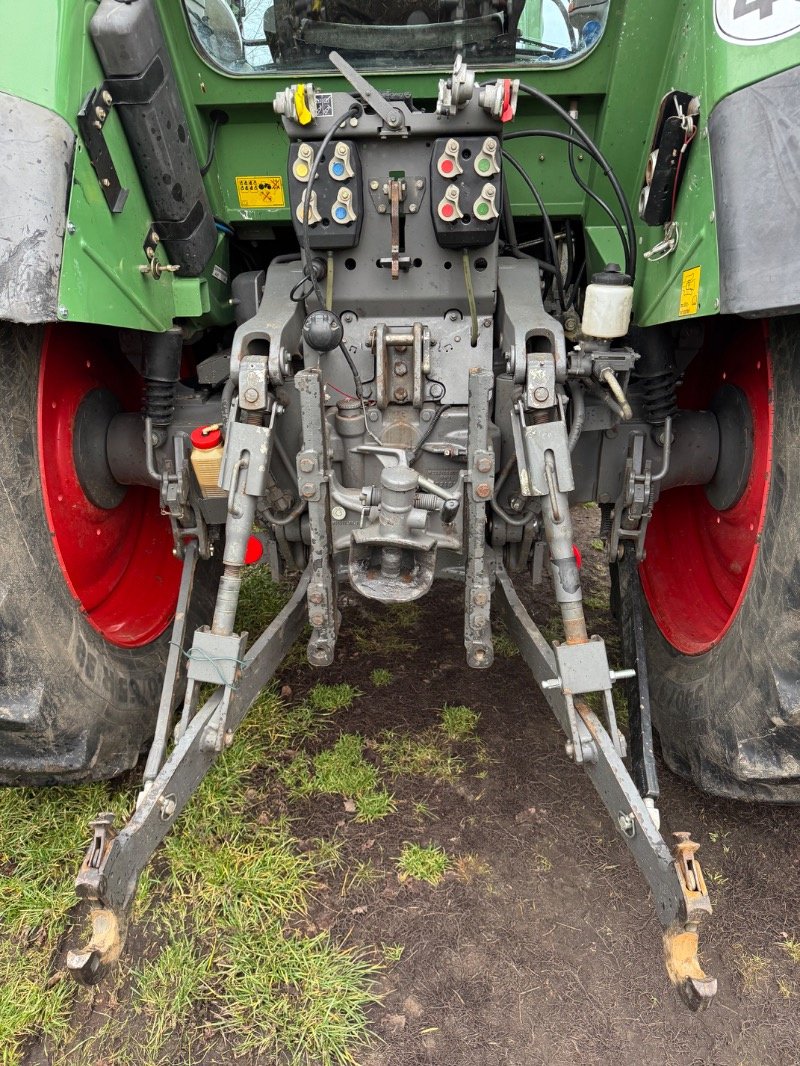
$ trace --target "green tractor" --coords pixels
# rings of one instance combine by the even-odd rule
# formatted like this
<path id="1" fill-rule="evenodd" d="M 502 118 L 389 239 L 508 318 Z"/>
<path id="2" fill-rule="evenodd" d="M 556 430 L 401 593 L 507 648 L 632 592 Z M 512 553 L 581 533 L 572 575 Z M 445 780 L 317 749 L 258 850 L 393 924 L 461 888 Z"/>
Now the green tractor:
<path id="1" fill-rule="evenodd" d="M 68 958 L 78 980 L 96 982 L 122 951 L 129 908 L 143 868 L 295 640 L 310 625 L 309 662 L 330 665 L 343 617 L 338 588 L 387 603 L 412 602 L 442 579 L 464 584 L 464 648 L 470 667 L 493 670 L 492 616 L 503 618 L 565 734 L 565 757 L 582 764 L 654 895 L 670 978 L 691 1008 L 707 1007 L 717 987 L 698 962 L 698 925 L 711 906 L 688 832 L 670 848 L 660 835 L 654 730 L 669 769 L 716 795 L 774 803 L 800 800 L 800 481 L 797 458 L 800 441 L 800 153 L 800 5 L 791 0 L 72 0 L 34 0 L 6 13 L 0 51 L 0 366 L 7 404 L 0 426 L 0 782 L 32 786 L 112 778 L 147 757 L 137 809 L 124 828 L 99 815 L 77 885 L 93 906 L 93 938 Z M 570 506 L 597 502 L 625 662 L 612 670 L 603 640 L 587 632 Z M 262 634 L 237 633 L 234 619 L 246 565 L 260 559 L 297 581 L 292 599 Z M 563 639 L 547 643 L 515 591 L 523 581 L 546 582 L 563 621 Z M 628 737 L 617 728 L 614 689 L 625 688 L 630 712 Z"/>

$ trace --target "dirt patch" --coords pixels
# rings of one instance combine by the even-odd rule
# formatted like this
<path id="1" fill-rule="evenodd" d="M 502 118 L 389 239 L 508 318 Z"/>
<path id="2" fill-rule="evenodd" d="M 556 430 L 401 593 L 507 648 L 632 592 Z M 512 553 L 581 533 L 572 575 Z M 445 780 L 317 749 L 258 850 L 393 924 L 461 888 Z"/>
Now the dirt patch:
<path id="1" fill-rule="evenodd" d="M 288 814 L 302 849 L 321 839 L 338 845 L 339 865 L 321 872 L 310 911 L 296 926 L 305 936 L 324 931 L 386 967 L 377 982 L 382 1002 L 370 1010 L 376 1041 L 370 1050 L 354 1053 L 361 1066 L 492 1066 L 615 1061 L 619 1066 L 681 1064 L 787 1066 L 800 1061 L 797 1012 L 800 983 L 799 944 L 800 829 L 793 809 L 718 802 L 661 768 L 663 833 L 686 829 L 698 840 L 715 911 L 700 937 L 704 967 L 719 980 L 720 993 L 709 1013 L 690 1015 L 669 987 L 662 960 L 661 935 L 646 888 L 587 779 L 564 755 L 564 738 L 520 658 L 507 645 L 489 672 L 470 671 L 463 656 L 463 589 L 443 584 L 417 608 L 399 615 L 344 594 L 342 628 L 335 664 L 322 675 L 295 664 L 278 679 L 298 702 L 321 680 L 353 686 L 363 693 L 306 747 L 309 763 L 346 733 L 364 737 L 363 759 L 377 769 L 397 811 L 371 823 L 360 822 L 357 804 L 338 794 L 296 795 L 278 773 L 255 772 L 247 796 L 255 822 Z M 447 767 L 417 759 L 414 772 L 388 773 L 387 733 L 420 741 L 440 728 L 445 705 L 479 713 L 475 734 L 446 742 Z M 590 627 L 613 642 L 605 567 L 591 543 L 596 512 L 578 514 Z M 135 1023 L 125 979 L 76 1012 L 77 1041 L 111 1016 L 116 1026 Z M 398 858 L 409 844 L 442 849 L 450 860 L 438 885 L 399 875 Z M 219 1041 L 200 1010 L 195 1020 L 202 1034 L 190 1060 L 206 1064 L 228 1063 L 236 1049 Z M 546 629 L 555 623 L 549 588 L 525 593 L 535 618 Z M 132 929 L 129 951 L 147 959 L 158 936 L 144 924 Z M 27 1062 L 52 1062 L 38 1047 Z M 176 1047 L 171 1064 L 190 1061 Z M 213 1024 L 214 1008 L 202 1008 Z"/>
<path id="2" fill-rule="evenodd" d="M 391 783 L 398 813 L 373 825 L 357 825 L 336 798 L 309 800 L 295 811 L 297 833 L 312 836 L 335 832 L 344 843 L 344 873 L 329 880 L 312 916 L 316 923 L 363 947 L 403 947 L 380 984 L 384 1002 L 372 1014 L 383 1044 L 361 1059 L 365 1066 L 509 1064 L 614 1061 L 621 1064 L 782 1064 L 800 1062 L 796 1017 L 800 970 L 784 947 L 797 928 L 800 875 L 800 835 L 794 810 L 715 801 L 661 767 L 663 833 L 687 828 L 699 842 L 716 913 L 700 936 L 705 969 L 720 979 L 718 1000 L 704 1016 L 689 1015 L 669 987 L 663 966 L 660 929 L 645 885 L 584 774 L 563 755 L 564 738 L 519 656 L 497 659 L 490 672 L 471 671 L 464 663 L 461 588 L 443 586 L 420 604 L 420 618 L 401 634 L 418 648 L 388 655 L 362 649 L 353 632 L 375 633 L 386 613 L 348 598 L 337 657 L 326 681 L 346 681 L 368 694 L 336 721 L 336 728 L 375 739 L 387 728 L 418 734 L 434 725 L 444 704 L 466 705 L 481 714 L 477 729 L 487 760 L 452 781 L 438 782 L 402 775 Z M 607 609 L 607 573 L 591 543 L 594 515 L 578 516 L 590 623 L 613 644 L 615 635 Z M 456 862 L 438 887 L 398 879 L 394 861 L 406 841 L 440 845 Z M 553 613 L 548 588 L 526 597 L 539 624 L 547 626 Z M 391 670 L 392 684 L 376 689 L 369 680 L 375 667 Z M 368 862 L 373 879 L 348 887 L 353 869 Z M 297 689 L 310 682 L 303 671 L 290 680 Z"/>

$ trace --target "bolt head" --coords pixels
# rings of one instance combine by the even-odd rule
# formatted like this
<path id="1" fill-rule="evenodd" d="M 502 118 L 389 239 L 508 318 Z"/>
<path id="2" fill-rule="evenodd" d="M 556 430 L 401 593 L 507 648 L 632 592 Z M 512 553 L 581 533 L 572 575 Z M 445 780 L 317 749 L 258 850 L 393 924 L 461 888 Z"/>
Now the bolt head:
<path id="1" fill-rule="evenodd" d="M 394 390 L 394 398 L 396 401 L 401 403 L 406 401 L 408 397 L 408 391 L 403 387 L 399 387 Z"/>
<path id="2" fill-rule="evenodd" d="M 459 320 L 459 316 L 457 312 L 454 311 L 449 313 L 447 317 L 451 322 L 455 322 Z"/>
<path id="3" fill-rule="evenodd" d="M 316 591 L 309 594 L 309 600 L 312 604 L 317 605 L 321 605 L 323 602 L 323 596 L 321 592 Z"/>
<path id="4" fill-rule="evenodd" d="M 315 490 L 314 485 L 310 483 L 304 483 L 301 490 L 304 498 L 310 498 L 314 496 Z"/>
<path id="5" fill-rule="evenodd" d="M 58 307 L 58 318 L 69 318 L 69 312 L 67 307 L 63 305 Z"/>
<path id="6" fill-rule="evenodd" d="M 409 205 L 409 213 L 416 213 L 417 209 L 417 205 L 413 203 Z"/>
<path id="7" fill-rule="evenodd" d="M 255 403 L 258 399 L 259 394 L 257 389 L 251 387 L 245 390 L 244 399 L 249 403 Z"/>
<path id="8" fill-rule="evenodd" d="M 316 612 L 310 615 L 310 619 L 311 623 L 314 628 L 321 628 L 324 624 L 325 620 L 324 613 Z"/>
<path id="9" fill-rule="evenodd" d="M 314 468 L 314 463 L 312 459 L 308 457 L 305 457 L 300 460 L 299 465 L 300 470 L 305 473 L 310 473 Z"/>
<path id="10" fill-rule="evenodd" d="M 487 483 L 479 483 L 476 489 L 476 495 L 481 499 L 487 499 L 491 494 L 491 486 Z"/>
<path id="11" fill-rule="evenodd" d="M 379 188 L 379 182 L 374 179 L 370 181 L 369 186 L 372 191 L 377 191 Z"/>
<path id="12" fill-rule="evenodd" d="M 368 414 L 369 421 L 373 422 L 377 422 L 379 418 L 378 411 L 370 411 Z"/>
<path id="13" fill-rule="evenodd" d="M 379 213 L 383 214 L 386 213 L 387 208 L 385 204 L 379 204 L 377 209 Z"/>
<path id="14" fill-rule="evenodd" d="M 488 595 L 486 591 L 478 590 L 473 595 L 473 603 L 479 607 L 485 607 L 488 601 Z"/>
<path id="15" fill-rule="evenodd" d="M 549 398 L 549 392 L 547 388 L 541 386 L 534 389 L 534 398 L 536 401 L 541 403 L 547 401 Z"/>
<path id="16" fill-rule="evenodd" d="M 489 457 L 481 457 L 476 464 L 477 468 L 480 473 L 486 474 L 490 472 L 493 464 Z"/>
<path id="17" fill-rule="evenodd" d="M 102 186 L 106 188 L 109 188 L 111 184 L 110 179 L 106 178 L 103 178 L 101 182 Z"/>
<path id="18" fill-rule="evenodd" d="M 425 184 L 424 180 L 422 179 L 417 179 L 415 183 L 415 187 L 419 190 L 423 189 Z"/>
<path id="19" fill-rule="evenodd" d="M 67 231 L 69 234 L 73 234 L 76 232 L 76 228 L 74 224 L 71 221 L 67 223 Z"/>
<path id="20" fill-rule="evenodd" d="M 397 361 L 394 365 L 394 372 L 396 376 L 401 377 L 405 376 L 408 372 L 408 368 L 407 364 L 401 361 Z"/>
<path id="21" fill-rule="evenodd" d="M 333 519 L 337 521 L 343 521 L 346 517 L 346 512 L 345 508 L 339 505 L 335 505 L 331 510 L 331 514 Z"/>

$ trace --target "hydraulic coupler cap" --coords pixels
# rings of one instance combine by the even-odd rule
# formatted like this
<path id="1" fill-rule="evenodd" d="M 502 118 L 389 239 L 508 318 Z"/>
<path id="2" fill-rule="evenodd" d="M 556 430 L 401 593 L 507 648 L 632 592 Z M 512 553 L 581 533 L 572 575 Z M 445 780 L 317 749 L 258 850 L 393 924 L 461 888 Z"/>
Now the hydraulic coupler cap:
<path id="1" fill-rule="evenodd" d="M 610 263 L 605 266 L 603 271 L 597 273 L 592 276 L 592 284 L 609 285 L 631 285 L 631 280 L 630 276 L 624 273 L 619 265 L 615 263 Z"/>
<path id="2" fill-rule="evenodd" d="M 191 445 L 195 448 L 202 450 L 207 450 L 217 447 L 221 441 L 221 432 L 219 427 L 214 425 L 199 427 L 193 430 L 190 435 Z"/>

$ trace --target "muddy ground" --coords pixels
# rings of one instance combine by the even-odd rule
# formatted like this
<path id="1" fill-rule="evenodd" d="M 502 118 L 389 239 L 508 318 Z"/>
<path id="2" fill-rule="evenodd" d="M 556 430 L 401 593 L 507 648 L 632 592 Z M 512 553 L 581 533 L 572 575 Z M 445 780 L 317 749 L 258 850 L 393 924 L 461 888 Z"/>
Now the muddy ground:
<path id="1" fill-rule="evenodd" d="M 800 830 L 796 809 L 752 806 L 709 798 L 661 767 L 663 832 L 688 829 L 699 842 L 715 911 L 701 934 L 704 967 L 719 979 L 719 996 L 709 1012 L 693 1016 L 679 1003 L 664 974 L 660 931 L 647 890 L 584 774 L 564 757 L 564 739 L 519 656 L 499 659 L 489 672 L 470 671 L 463 660 L 461 588 L 444 586 L 422 602 L 419 622 L 403 633 L 418 649 L 387 656 L 361 651 L 352 634 L 380 621 L 382 611 L 347 600 L 337 657 L 325 680 L 348 682 L 369 695 L 335 717 L 319 745 L 329 745 L 340 732 L 357 732 L 374 739 L 382 730 L 400 728 L 420 733 L 434 723 L 443 704 L 467 705 L 481 714 L 477 729 L 489 759 L 448 783 L 401 777 L 392 782 L 398 813 L 371 825 L 359 825 L 346 812 L 340 797 L 316 797 L 292 803 L 293 830 L 300 839 L 336 835 L 345 841 L 343 869 L 326 877 L 309 916 L 308 930 L 328 928 L 337 938 L 369 951 L 396 944 L 404 949 L 379 980 L 383 1001 L 372 1009 L 376 1046 L 356 1056 L 363 1066 L 527 1066 L 574 1063 L 789 1066 L 800 1061 L 800 966 L 785 946 L 800 939 Z M 394 862 L 404 842 L 437 843 L 451 855 L 471 858 L 436 887 L 398 879 Z M 590 546 L 593 516 L 587 513 L 582 534 L 592 629 L 610 636 L 605 572 L 599 552 Z M 297 666 L 280 677 L 300 698 L 319 676 Z M 343 880 L 365 861 L 377 869 L 376 879 L 342 893 Z M 533 596 L 538 621 L 545 624 L 553 614 L 546 589 Z M 376 690 L 369 677 L 376 665 L 392 670 L 393 684 Z M 264 809 L 272 814 L 284 805 L 277 785 L 265 791 Z M 231 1061 L 210 1049 L 204 1063 Z"/>

